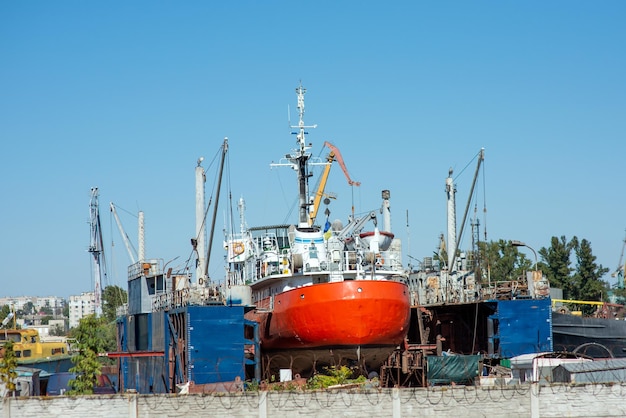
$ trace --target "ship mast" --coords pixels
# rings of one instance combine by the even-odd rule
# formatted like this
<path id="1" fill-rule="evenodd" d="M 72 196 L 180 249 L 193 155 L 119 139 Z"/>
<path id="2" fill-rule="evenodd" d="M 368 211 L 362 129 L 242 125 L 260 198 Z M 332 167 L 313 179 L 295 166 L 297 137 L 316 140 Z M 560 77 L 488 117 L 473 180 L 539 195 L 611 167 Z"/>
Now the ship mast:
<path id="1" fill-rule="evenodd" d="M 216 198 L 209 237 L 208 247 L 206 251 L 206 259 L 204 267 L 204 278 L 209 281 L 209 276 L 208 272 L 210 261 L 211 251 L 213 243 L 214 232 L 217 213 L 220 194 L 222 179 L 224 165 L 226 154 L 228 150 L 228 139 L 226 136 L 223 141 L 221 157 L 219 171 L 217 183 Z"/>
<path id="2" fill-rule="evenodd" d="M 311 148 L 310 144 L 306 144 L 306 128 L 315 128 L 317 125 L 307 126 L 304 123 L 304 114 L 305 110 L 304 97 L 306 93 L 306 89 L 300 84 L 296 89 L 298 100 L 297 106 L 299 113 L 299 121 L 298 126 L 291 126 L 292 129 L 299 129 L 296 133 L 297 144 L 299 148 L 296 152 L 288 157 L 298 174 L 299 196 L 299 227 L 303 228 L 309 226 L 308 219 L 308 208 L 309 204 L 308 193 L 308 165 L 307 163 L 311 156 L 307 151 Z"/>
<path id="3" fill-rule="evenodd" d="M 453 169 L 450 167 L 448 176 L 446 179 L 447 207 L 447 229 L 448 233 L 447 254 L 447 262 L 448 272 L 454 271 L 453 265 L 457 248 L 456 229 L 456 208 L 455 197 L 456 189 L 452 177 Z"/>
<path id="4" fill-rule="evenodd" d="M 297 126 L 290 125 L 290 129 L 296 129 L 297 131 L 291 133 L 296 135 L 298 148 L 290 154 L 286 154 L 282 161 L 289 161 L 269 164 L 271 167 L 284 166 L 288 166 L 294 169 L 298 173 L 299 207 L 298 229 L 303 230 L 310 229 L 315 227 L 309 225 L 309 208 L 312 204 L 309 198 L 308 180 L 311 175 L 308 169 L 310 165 L 327 165 L 331 163 L 327 162 L 319 162 L 318 160 L 311 162 L 311 154 L 307 151 L 311 149 L 312 145 L 306 143 L 307 128 L 316 128 L 318 125 L 305 125 L 304 120 L 304 113 L 305 111 L 304 98 L 306 90 L 301 84 L 295 89 L 298 97 L 299 122 Z"/>
<path id="5" fill-rule="evenodd" d="M 94 270 L 94 296 L 95 294 L 94 308 L 96 317 L 102 316 L 101 294 L 101 278 L 106 276 L 103 247 L 103 242 L 99 212 L 98 195 L 98 187 L 91 188 L 90 211 L 91 239 L 88 251 L 92 254 Z"/>
<path id="6" fill-rule="evenodd" d="M 205 278 L 205 270 L 206 260 L 205 256 L 206 234 L 205 221 L 206 217 L 205 212 L 205 188 L 206 174 L 204 169 L 201 165 L 204 159 L 203 157 L 199 157 L 195 171 L 196 203 L 196 235 L 195 248 L 197 253 L 196 280 L 202 284 Z"/>

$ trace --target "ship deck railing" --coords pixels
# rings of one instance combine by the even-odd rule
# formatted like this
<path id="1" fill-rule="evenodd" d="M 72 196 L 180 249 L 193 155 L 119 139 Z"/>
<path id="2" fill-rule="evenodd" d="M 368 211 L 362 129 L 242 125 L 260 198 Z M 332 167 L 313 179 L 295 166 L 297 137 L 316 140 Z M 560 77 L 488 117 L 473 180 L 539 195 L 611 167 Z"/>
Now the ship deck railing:
<path id="1" fill-rule="evenodd" d="M 305 265 L 299 266 L 295 266 L 295 273 L 304 273 L 331 272 L 348 273 L 371 272 L 372 268 L 377 271 L 384 272 L 396 272 L 405 270 L 402 264 L 402 257 L 400 251 L 391 250 L 376 252 L 352 250 L 348 250 L 335 253 L 331 251 L 328 255 L 324 268 L 320 266 L 308 267 Z M 293 255 L 283 253 L 280 256 L 279 265 L 288 265 L 294 270 Z M 284 274 L 284 269 L 280 268 L 274 275 L 280 275 Z M 288 261 L 283 264 L 283 260 Z M 292 271 L 293 270 L 289 270 L 289 275 Z"/>

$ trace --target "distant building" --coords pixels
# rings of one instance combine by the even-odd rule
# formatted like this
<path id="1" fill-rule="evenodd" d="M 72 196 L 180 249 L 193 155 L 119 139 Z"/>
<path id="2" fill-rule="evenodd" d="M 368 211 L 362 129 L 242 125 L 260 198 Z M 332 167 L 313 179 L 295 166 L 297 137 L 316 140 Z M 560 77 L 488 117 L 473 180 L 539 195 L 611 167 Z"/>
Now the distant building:
<path id="1" fill-rule="evenodd" d="M 21 296 L 19 297 L 4 297 L 0 298 L 0 307 L 7 305 L 16 311 L 23 310 L 26 304 L 30 302 L 32 304 L 34 312 L 28 312 L 31 314 L 38 314 L 44 308 L 51 308 L 53 316 L 61 316 L 63 308 L 66 302 L 64 298 L 55 296 L 38 297 L 36 296 Z"/>
<path id="2" fill-rule="evenodd" d="M 63 319 L 58 319 L 56 320 L 50 320 L 48 324 L 48 334 L 53 334 L 59 331 L 64 334 L 68 331 L 67 330 L 66 321 Z"/>
<path id="3" fill-rule="evenodd" d="M 79 295 L 70 296 L 69 307 L 69 327 L 74 328 L 78 326 L 80 321 L 83 317 L 91 314 L 95 314 L 95 296 L 94 292 L 84 292 Z"/>

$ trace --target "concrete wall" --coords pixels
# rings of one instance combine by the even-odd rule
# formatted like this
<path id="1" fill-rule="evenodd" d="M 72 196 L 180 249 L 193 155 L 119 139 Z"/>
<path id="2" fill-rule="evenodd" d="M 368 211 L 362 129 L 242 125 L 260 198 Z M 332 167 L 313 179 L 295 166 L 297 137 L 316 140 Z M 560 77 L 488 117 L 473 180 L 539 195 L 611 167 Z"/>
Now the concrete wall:
<path id="1" fill-rule="evenodd" d="M 0 418 L 34 417 L 107 418 L 192 417 L 225 416 L 239 418 L 293 417 L 297 416 L 329 418 L 374 416 L 379 417 L 439 417 L 446 416 L 467 418 L 480 417 L 621 417 L 626 416 L 626 385 L 605 385 L 567 386 L 568 385 L 501 387 L 447 387 L 361 391 L 253 392 L 231 395 L 217 394 L 163 395 L 141 395 L 131 394 L 76 397 L 43 397 L 5 398 L 0 405 Z"/>

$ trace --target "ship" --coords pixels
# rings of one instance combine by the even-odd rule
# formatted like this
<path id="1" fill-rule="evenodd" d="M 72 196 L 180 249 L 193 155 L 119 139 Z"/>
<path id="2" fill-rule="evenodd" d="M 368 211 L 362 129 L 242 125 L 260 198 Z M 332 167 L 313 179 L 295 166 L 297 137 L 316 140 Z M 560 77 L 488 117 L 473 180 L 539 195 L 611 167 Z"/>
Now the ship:
<path id="1" fill-rule="evenodd" d="M 9 341 L 13 341 L 13 348 L 18 366 L 37 369 L 48 373 L 67 372 L 73 365 L 71 361 L 71 353 L 69 343 L 62 341 L 42 341 L 38 330 L 31 328 L 22 328 L 20 329 L 13 328 L 9 329 L 0 329 L 0 347 Z M 3 353 L 0 353 L 1 358 Z"/>
<path id="2" fill-rule="evenodd" d="M 437 254 L 433 257 L 424 257 L 410 274 L 409 283 L 414 310 L 413 314 L 421 325 L 417 327 L 413 326 L 409 335 L 409 342 L 428 343 L 435 347 L 434 354 L 452 353 L 468 355 L 479 353 L 488 361 L 495 362 L 521 355 L 553 351 L 549 286 L 540 271 L 533 271 L 525 280 L 481 280 L 481 271 L 478 267 L 476 258 L 479 234 L 477 220 L 473 221 L 472 242 L 475 248 L 470 251 L 461 251 L 458 244 L 463 234 L 479 173 L 484 160 L 484 148 L 477 153 L 477 164 L 467 203 L 461 223 L 457 229 L 456 211 L 456 185 L 453 179 L 453 169 L 449 170 L 445 181 L 447 225 L 447 240 L 441 234 Z"/>
<path id="3" fill-rule="evenodd" d="M 554 346 L 556 350 L 582 353 L 594 358 L 626 358 L 626 322 L 624 318 L 625 307 L 620 304 L 597 302 L 557 299 L 553 299 L 552 327 L 554 338 Z M 568 306 L 573 307 L 583 305 L 593 305 L 597 307 L 593 315 L 585 315 L 579 310 L 570 311 Z"/>
<path id="4" fill-rule="evenodd" d="M 207 176 L 200 157 L 195 168 L 195 201 L 196 229 L 190 241 L 192 246 L 191 257 L 181 266 L 172 267 L 161 258 L 146 257 L 143 211 L 138 214 L 138 250 L 136 255 L 127 247 L 131 263 L 128 268 L 128 303 L 118 308 L 116 324 L 117 350 L 101 354 L 116 361 L 114 381 L 118 382 L 119 392 L 134 391 L 141 394 L 239 392 L 243 390 L 245 382 L 260 381 L 258 334 L 258 324 L 245 318 L 245 313 L 252 308 L 250 304 L 249 287 L 232 283 L 227 290 L 208 277 L 208 263 L 211 245 L 206 245 L 207 225 L 214 225 L 219 198 L 215 202 L 213 221 L 207 223 L 208 208 L 205 204 L 204 190 Z M 92 188 L 92 224 L 99 226 L 98 189 Z M 221 157 L 217 182 L 219 190 L 229 140 L 225 138 L 220 148 Z M 104 265 L 100 259 L 101 252 L 96 244 L 93 250 L 95 265 Z M 118 223 L 122 237 L 127 236 L 122 225 Z M 102 241 L 100 237 L 96 237 L 95 244 Z"/>
<path id="5" fill-rule="evenodd" d="M 429 342 L 437 347 L 439 354 L 447 351 L 466 354 L 480 352 L 488 359 L 498 360 L 544 352 L 575 353 L 595 358 L 626 357 L 626 324 L 623 305 L 596 301 L 580 301 L 559 299 L 563 291 L 551 287 L 547 279 L 537 267 L 514 280 L 499 280 L 488 277 L 481 280 L 482 271 L 478 266 L 476 257 L 479 238 L 477 219 L 472 225 L 472 251 L 458 251 L 457 244 L 465 226 L 463 222 L 459 234 L 456 228 L 455 186 L 450 169 L 446 184 L 448 203 L 448 238 L 447 243 L 441 235 L 437 258 L 425 257 L 408 277 L 413 305 L 421 307 L 413 314 L 423 320 L 422 333 L 413 327 L 409 334 L 409 341 Z M 581 311 L 570 312 L 569 308 L 577 305 L 592 305 L 597 307 L 594 316 L 582 315 Z M 485 155 L 481 149 L 476 174 Z M 512 246 L 527 246 L 521 241 L 511 241 Z M 467 214 L 472 197 L 470 196 L 463 220 Z"/>
<path id="6" fill-rule="evenodd" d="M 227 234 L 224 241 L 227 263 L 227 282 L 244 282 L 250 287 L 253 308 L 245 317 L 259 324 L 260 345 L 264 371 L 286 370 L 291 374 L 304 376 L 323 366 L 350 365 L 369 373 L 378 371 L 391 352 L 404 342 L 410 322 L 410 303 L 407 282 L 408 272 L 402 264 L 402 246 L 391 230 L 390 191 L 383 189 L 381 206 L 382 222 L 380 226 L 375 209 L 361 216 L 349 215 L 346 223 L 326 220 L 324 226 L 316 224 L 310 213 L 319 209 L 312 204 L 315 200 L 309 187 L 312 165 L 328 165 L 331 161 L 315 161 L 310 151 L 312 147 L 306 136 L 315 125 L 306 125 L 304 121 L 304 105 L 306 89 L 300 84 L 296 89 L 299 121 L 297 126 L 291 126 L 296 137 L 296 148 L 271 167 L 291 167 L 297 174 L 298 218 L 296 224 L 274 224 L 246 227 L 244 200 L 239 199 L 240 231 Z"/>

